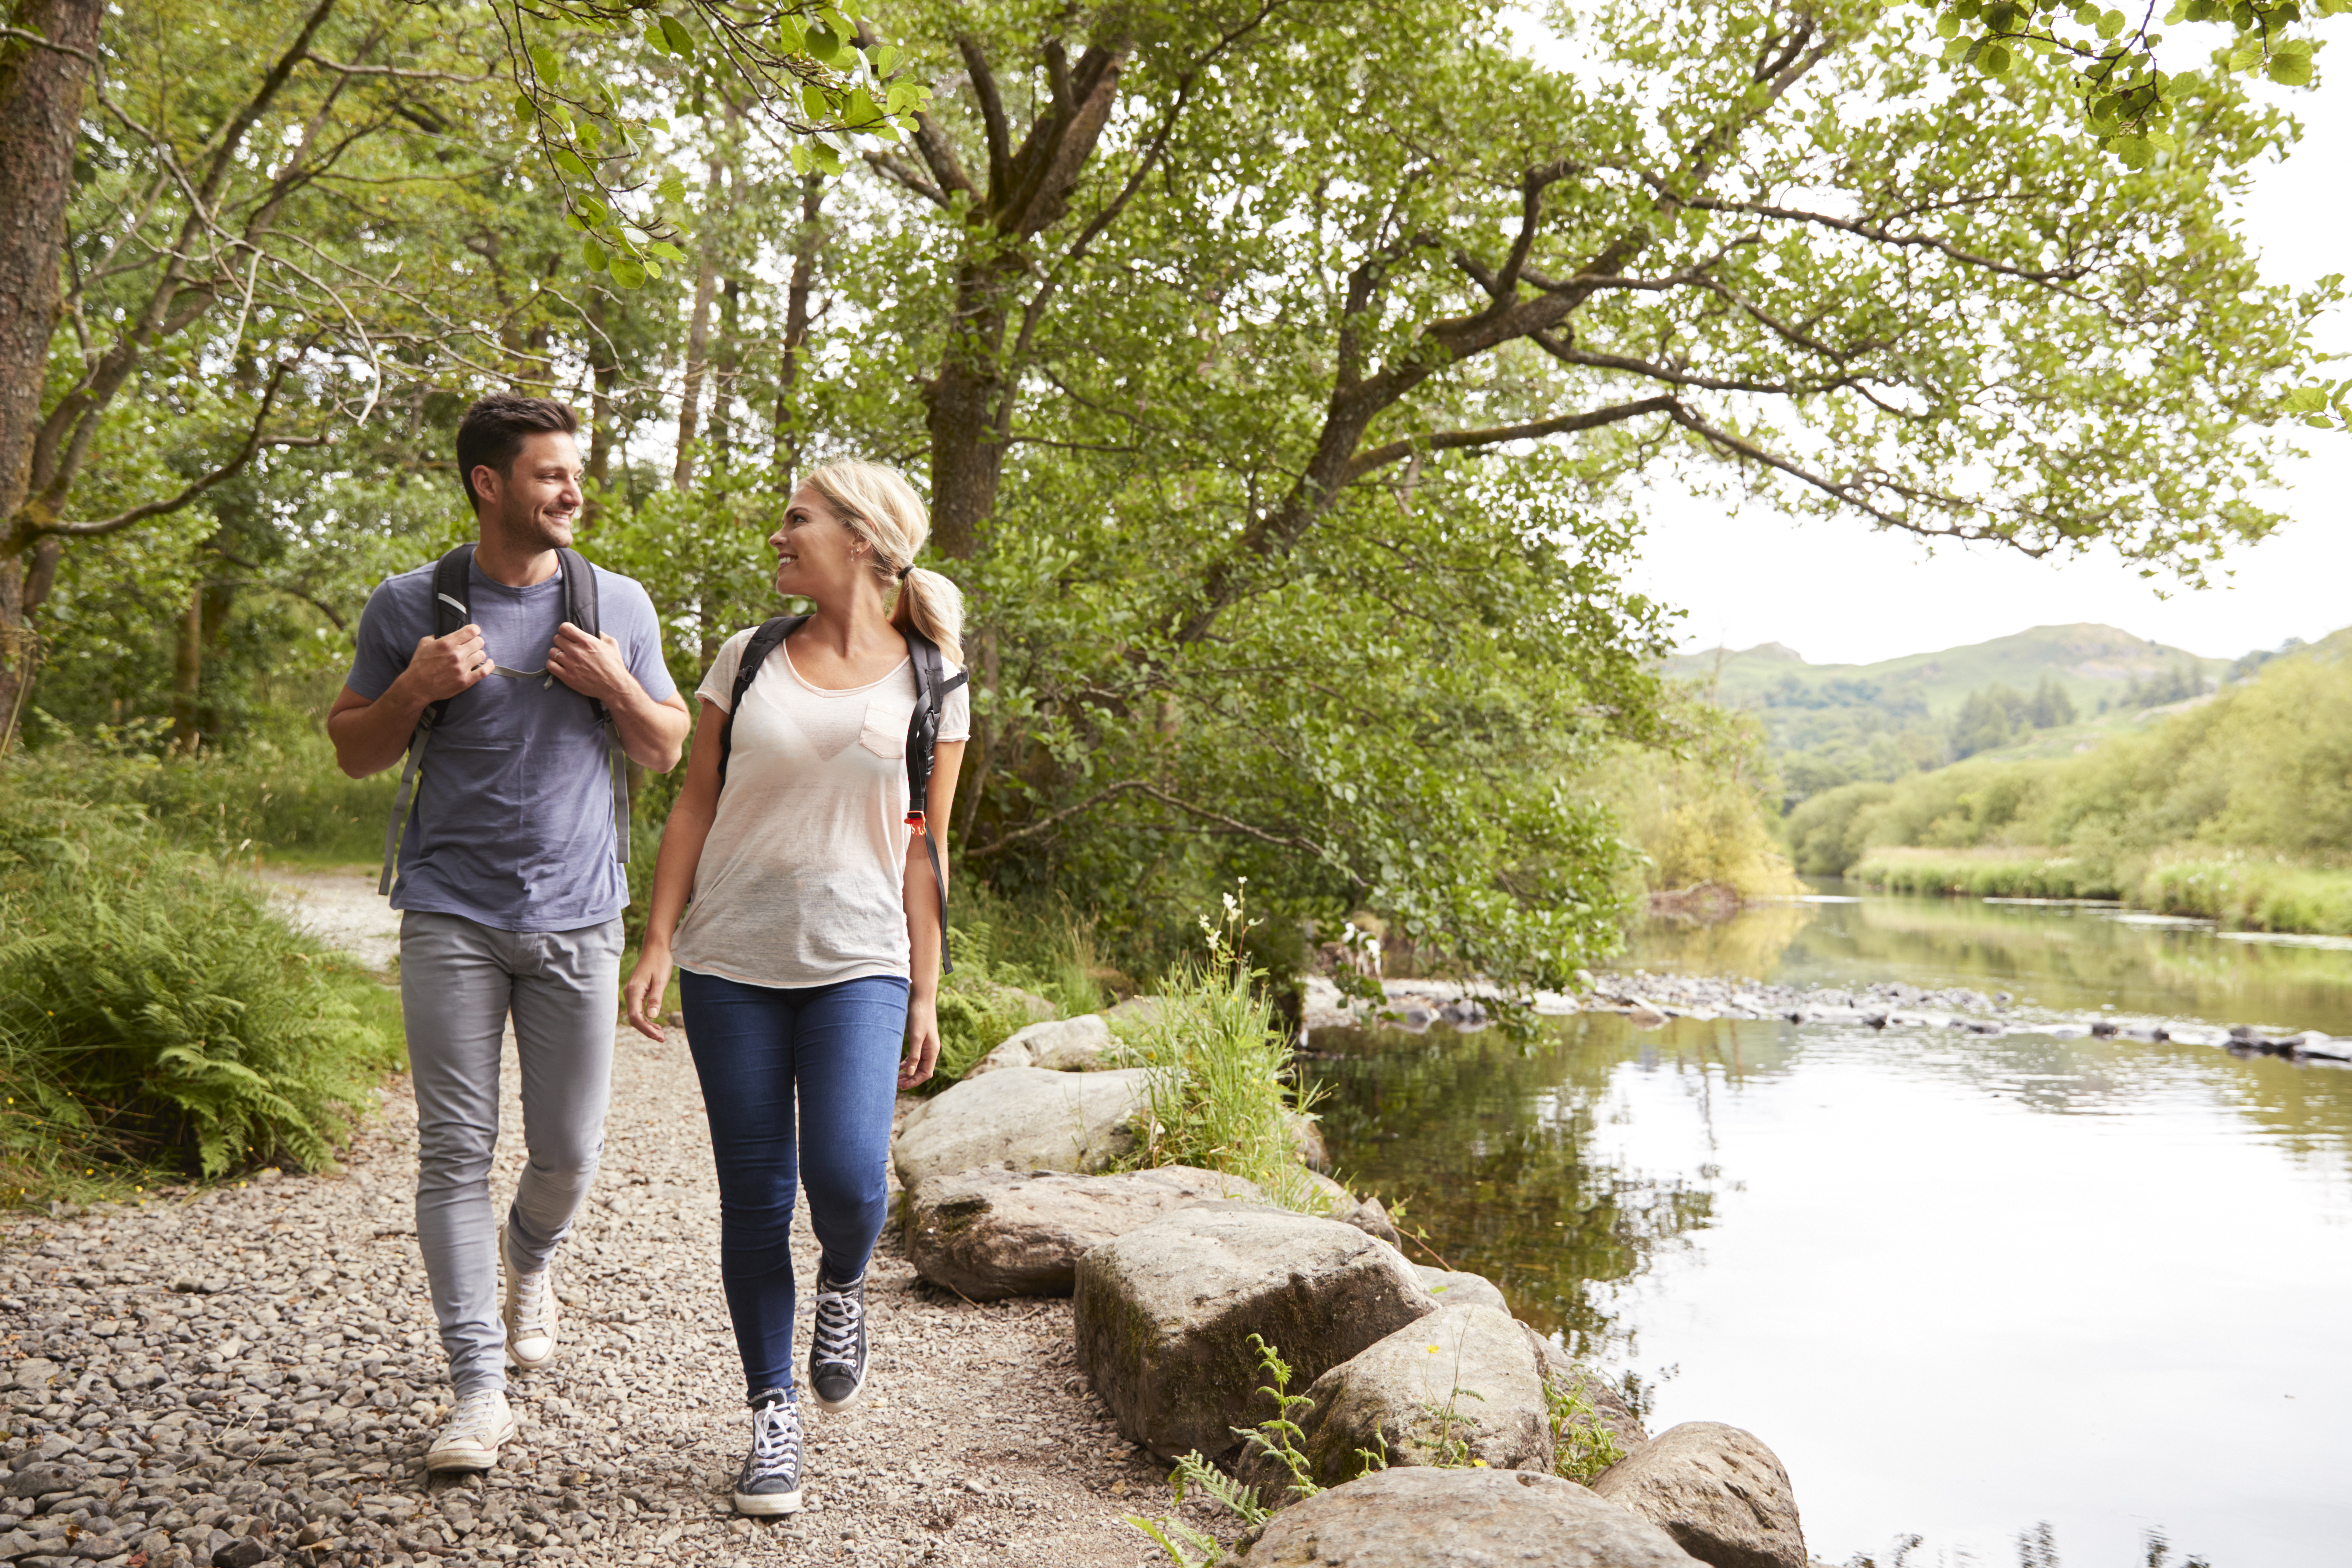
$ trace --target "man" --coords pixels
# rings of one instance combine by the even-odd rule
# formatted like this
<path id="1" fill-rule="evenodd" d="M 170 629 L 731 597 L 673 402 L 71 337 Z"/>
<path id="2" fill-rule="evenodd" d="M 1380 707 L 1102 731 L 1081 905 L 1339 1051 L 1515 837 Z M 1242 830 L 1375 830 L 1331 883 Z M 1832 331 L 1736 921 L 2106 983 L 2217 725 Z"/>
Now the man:
<path id="1" fill-rule="evenodd" d="M 663 773 L 677 765 L 691 719 L 662 662 L 658 620 L 637 583 L 593 567 L 599 637 L 566 620 L 562 558 L 583 501 L 575 415 L 551 400 L 498 395 L 475 404 L 459 426 L 457 467 L 480 530 L 463 594 L 467 625 L 436 637 L 435 564 L 388 578 L 372 595 L 360 626 L 354 665 L 327 721 L 341 767 L 355 778 L 397 764 L 431 705 L 446 701 L 419 766 L 416 799 L 401 837 L 392 904 L 401 910 L 401 990 L 420 1133 L 416 1223 L 457 1402 L 425 1458 L 430 1470 L 488 1469 L 514 1431 L 501 1353 L 527 1371 L 551 1358 L 558 1341 L 551 1263 L 591 1184 L 601 1152 L 614 1044 L 625 876 L 616 855 L 615 805 L 601 703 L 628 758 Z M 527 1163 L 502 1225 L 494 1216 L 488 1182 L 498 1130 L 501 1040 L 509 1011 L 517 1037 Z"/>

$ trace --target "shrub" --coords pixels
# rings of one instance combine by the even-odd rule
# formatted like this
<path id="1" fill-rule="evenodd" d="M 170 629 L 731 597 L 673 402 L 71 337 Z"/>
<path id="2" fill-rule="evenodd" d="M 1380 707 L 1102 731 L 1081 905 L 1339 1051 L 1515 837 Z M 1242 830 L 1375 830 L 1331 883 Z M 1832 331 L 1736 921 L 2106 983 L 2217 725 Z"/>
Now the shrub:
<path id="1" fill-rule="evenodd" d="M 12 1126 L 13 1159 L 30 1171 L 69 1143 L 138 1163 L 174 1159 L 207 1176 L 266 1161 L 321 1166 L 368 1101 L 373 1075 L 400 1063 L 399 1037 L 368 993 L 380 987 L 274 916 L 256 883 L 214 860 L 172 845 L 139 808 L 26 793 L 0 780 L 0 1030 L 9 1093 L 39 1109 L 38 1120 Z"/>

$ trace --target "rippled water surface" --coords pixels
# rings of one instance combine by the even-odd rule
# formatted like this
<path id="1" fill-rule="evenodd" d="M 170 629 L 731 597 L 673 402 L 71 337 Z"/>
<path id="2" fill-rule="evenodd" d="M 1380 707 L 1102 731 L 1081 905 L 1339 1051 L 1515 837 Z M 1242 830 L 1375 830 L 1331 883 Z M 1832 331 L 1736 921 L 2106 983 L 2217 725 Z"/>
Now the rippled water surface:
<path id="1" fill-rule="evenodd" d="M 2099 1013 L 2352 1034 L 2352 951 L 2250 943 L 2095 909 L 1872 898 L 1758 910 L 1713 929 L 1647 933 L 1625 964 L 1837 986 L 1885 981 L 2011 990 L 2027 1026 L 1990 1039 L 1944 1030 L 1687 1019 L 1643 1031 L 1610 1014 L 1552 1020 L 1527 1045 L 1501 1032 L 1319 1031 L 1311 1041 L 1327 1131 L 1344 1174 L 1404 1205 L 1450 1262 L 1496 1278 L 1521 1316 L 1652 1387 L 1652 1430 L 1689 1419 L 1727 1420 L 1764 1436 L 1790 1468 L 1815 1555 L 1893 1562 L 1903 1536 L 1922 1535 L 1910 1564 L 2017 1563 L 2019 1534 L 2046 1523 L 2067 1568 L 2142 1568 L 2151 1530 L 2217 1568 L 2302 1568 L 2352 1560 L 2352 1069 L 2118 1038 L 2052 1038 L 2029 1026 Z"/>

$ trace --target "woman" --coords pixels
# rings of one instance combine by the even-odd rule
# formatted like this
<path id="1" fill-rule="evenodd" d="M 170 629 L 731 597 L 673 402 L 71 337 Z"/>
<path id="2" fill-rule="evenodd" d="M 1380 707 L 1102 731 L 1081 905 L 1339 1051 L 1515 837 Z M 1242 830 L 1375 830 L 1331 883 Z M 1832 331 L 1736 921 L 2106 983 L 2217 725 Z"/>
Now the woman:
<path id="1" fill-rule="evenodd" d="M 719 742 L 749 630 L 725 644 L 698 693 L 702 704 L 688 778 L 664 829 L 641 957 L 623 990 L 630 1021 L 650 1037 L 673 961 L 679 966 L 686 1028 L 706 1104 L 722 1201 L 721 1272 L 752 1407 L 752 1445 L 734 1487 L 734 1506 L 744 1514 L 778 1515 L 800 1509 L 801 1427 L 791 1367 L 795 1291 L 790 1241 L 796 1179 L 804 1179 L 821 1257 L 808 1375 L 819 1409 L 835 1414 L 856 1401 L 866 1380 L 863 1273 L 885 1217 L 889 1134 L 897 1093 L 929 1078 L 940 1048 L 935 999 L 943 931 L 931 858 L 906 822 L 918 803 L 941 852 L 969 724 L 968 698 L 961 685 L 943 702 L 927 801 L 909 803 L 905 751 L 917 693 L 907 633 L 919 631 L 960 666 L 961 593 L 946 577 L 910 565 L 929 531 L 925 507 L 899 474 L 876 464 L 837 460 L 816 468 L 798 489 L 775 535 L 777 591 L 813 601 L 815 612 L 762 663 L 735 717 L 723 788 Z"/>

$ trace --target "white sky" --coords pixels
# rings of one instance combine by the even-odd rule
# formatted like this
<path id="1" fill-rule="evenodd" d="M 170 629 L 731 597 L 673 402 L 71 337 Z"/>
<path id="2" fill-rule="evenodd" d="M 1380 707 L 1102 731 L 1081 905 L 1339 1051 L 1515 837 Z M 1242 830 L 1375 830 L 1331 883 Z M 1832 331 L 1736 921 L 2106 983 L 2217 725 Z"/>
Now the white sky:
<path id="1" fill-rule="evenodd" d="M 1985 547 L 1926 549 L 1907 537 L 1876 533 L 1860 521 L 1797 521 L 1760 506 L 1727 517 L 1723 503 L 1666 494 L 1654 498 L 1637 585 L 1684 611 L 1682 649 L 1782 642 L 1815 663 L 1859 663 L 1977 642 L 2042 625 L 2100 621 L 2206 656 L 2233 656 L 2295 636 L 2311 641 L 2352 621 L 2352 531 L 2345 527 L 2352 481 L 2352 435 L 2305 429 L 2310 458 L 2284 471 L 2291 489 L 2273 504 L 2291 520 L 2277 534 L 2227 563 L 2235 577 L 2226 587 L 2159 598 L 2147 582 L 2106 552 L 2059 566 Z M 2305 285 L 2331 271 L 2352 272 L 2352 230 L 2344 182 L 2352 152 L 2352 79 L 2289 97 L 2305 136 L 2290 162 L 2263 169 L 2244 216 L 2269 279 Z M 2319 341 L 2330 352 L 2352 351 L 2352 322 L 2340 309 L 2324 322 Z"/>

